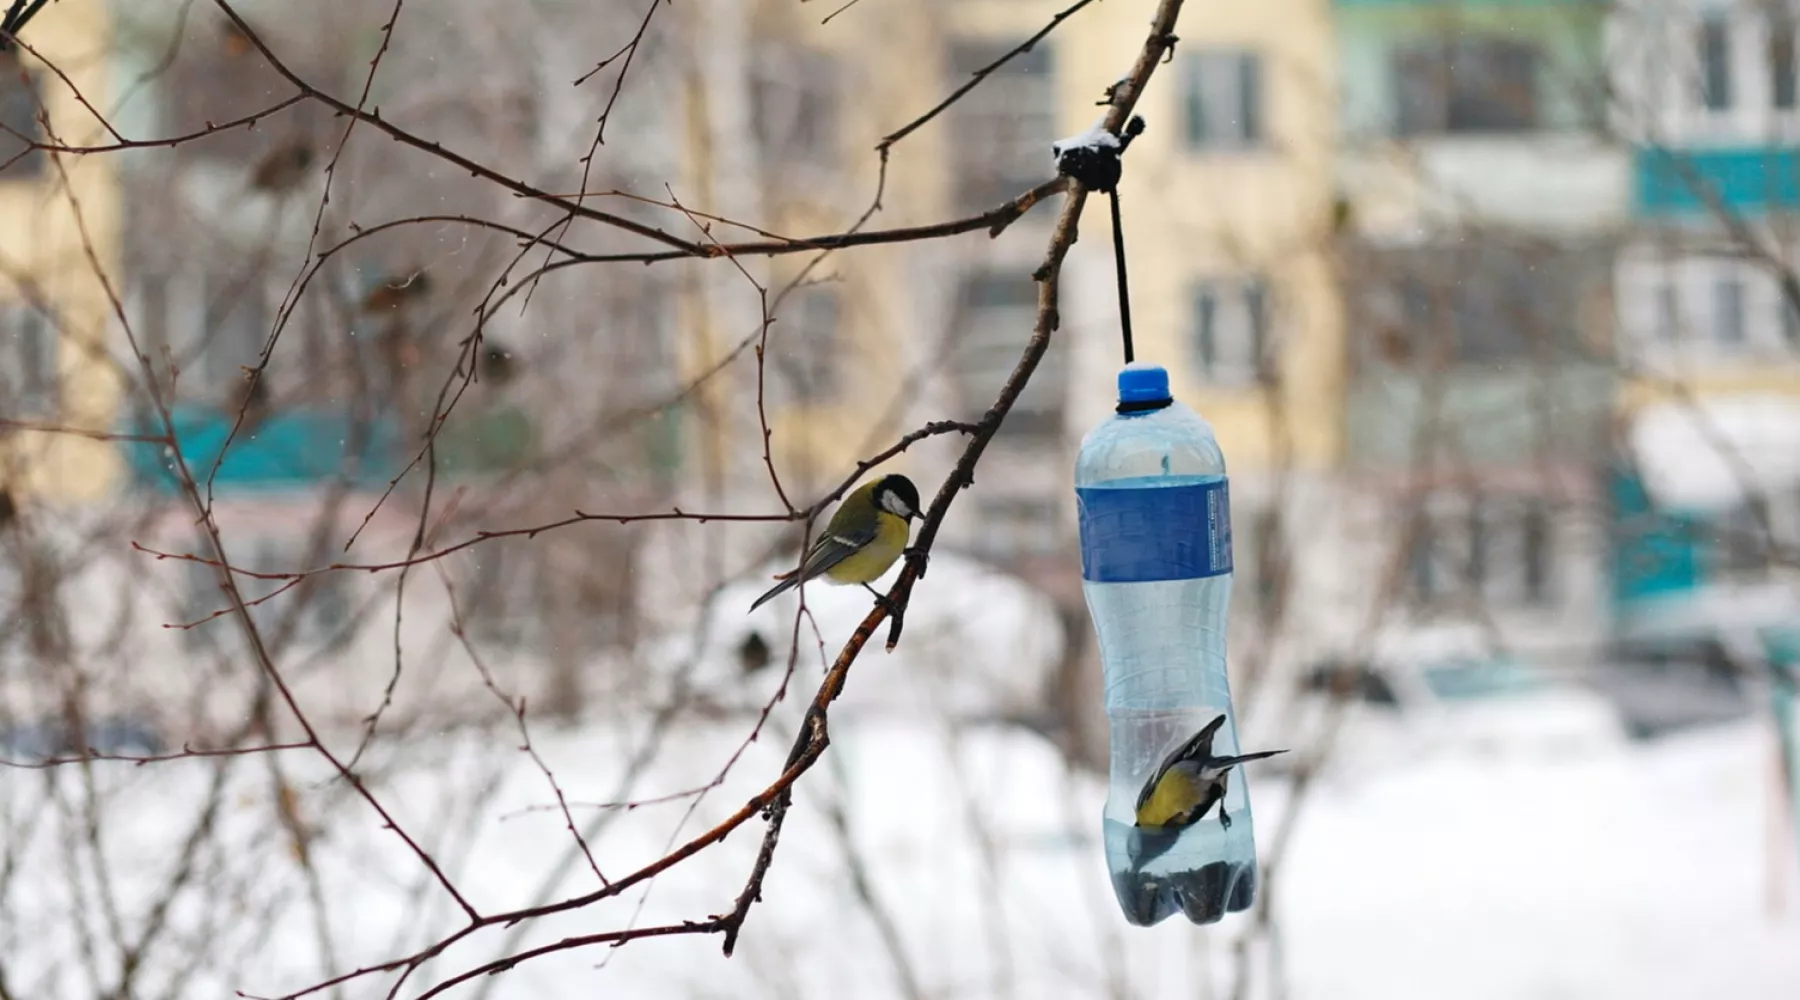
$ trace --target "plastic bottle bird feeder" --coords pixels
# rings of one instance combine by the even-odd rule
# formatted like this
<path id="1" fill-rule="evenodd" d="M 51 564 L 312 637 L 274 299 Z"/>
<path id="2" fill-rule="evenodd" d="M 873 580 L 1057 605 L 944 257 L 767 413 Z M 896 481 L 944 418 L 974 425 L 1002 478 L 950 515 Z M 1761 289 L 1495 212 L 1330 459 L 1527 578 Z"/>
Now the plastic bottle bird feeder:
<path id="1" fill-rule="evenodd" d="M 1103 817 L 1104 846 L 1117 898 L 1129 922 L 1148 927 L 1180 910 L 1195 924 L 1209 924 L 1254 904 L 1257 876 L 1253 821 L 1241 764 L 1285 751 L 1241 752 L 1226 670 L 1226 631 L 1233 576 L 1229 487 L 1225 461 L 1210 424 L 1170 395 L 1168 373 L 1160 366 L 1135 363 L 1120 200 L 1121 156 L 1145 124 L 1135 116 L 1115 135 L 1101 124 L 1052 146 L 1060 173 L 1109 196 L 1125 368 L 1119 373 L 1117 414 L 1085 436 L 1075 470 L 1085 592 L 1104 664 L 1106 708 L 1110 724 L 1110 790 Z"/>
<path id="2" fill-rule="evenodd" d="M 1210 426 L 1195 412 L 1170 397 L 1167 371 L 1155 365 L 1131 364 L 1118 374 L 1119 412 L 1085 436 L 1076 468 L 1084 589 L 1104 662 L 1106 708 L 1110 724 L 1110 789 L 1103 820 L 1105 850 L 1117 898 L 1128 920 L 1148 927 L 1180 910 L 1195 924 L 1210 924 L 1253 905 L 1257 879 L 1253 818 L 1226 669 L 1226 629 L 1232 580 L 1230 503 L 1225 460 Z"/>

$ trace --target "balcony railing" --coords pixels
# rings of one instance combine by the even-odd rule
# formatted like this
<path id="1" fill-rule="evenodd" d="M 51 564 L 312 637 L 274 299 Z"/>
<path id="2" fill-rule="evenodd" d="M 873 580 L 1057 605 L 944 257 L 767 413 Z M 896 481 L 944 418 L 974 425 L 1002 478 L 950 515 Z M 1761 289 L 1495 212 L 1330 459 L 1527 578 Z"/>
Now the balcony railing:
<path id="1" fill-rule="evenodd" d="M 1634 170 L 1635 204 L 1641 215 L 1704 215 L 1721 207 L 1738 212 L 1755 212 L 1800 207 L 1800 149 L 1764 147 L 1683 151 L 1649 148 L 1636 151 Z"/>
<path id="2" fill-rule="evenodd" d="M 389 415 L 362 416 L 338 411 L 298 409 L 279 413 L 240 429 L 226 446 L 237 415 L 215 406 L 177 406 L 172 414 L 181 455 L 195 480 L 229 490 L 284 490 L 342 482 L 358 489 L 382 489 L 412 458 L 417 446 L 406 439 L 398 423 Z M 439 472 L 452 476 L 469 475 L 514 466 L 534 453 L 535 429 L 528 415 L 518 408 L 502 408 L 484 412 L 457 413 L 446 423 L 437 440 Z M 136 486 L 164 493 L 180 493 L 181 481 L 174 455 L 163 445 L 141 440 L 125 443 L 126 459 Z M 126 429 L 135 436 L 159 436 L 161 422 L 146 414 Z"/>
<path id="3" fill-rule="evenodd" d="M 192 405 L 175 407 L 171 416 L 182 459 L 196 481 L 227 488 L 278 489 L 321 484 L 342 479 L 362 488 L 383 484 L 394 474 L 398 440 L 397 429 L 391 419 L 357 418 L 347 413 L 298 410 L 276 414 L 243 429 L 226 445 L 237 416 L 218 407 Z M 178 493 L 182 484 L 175 456 L 165 445 L 139 441 L 127 444 L 127 461 L 136 485 L 161 492 Z M 140 435 L 160 434 L 160 422 L 148 414 L 139 418 L 129 432 Z"/>

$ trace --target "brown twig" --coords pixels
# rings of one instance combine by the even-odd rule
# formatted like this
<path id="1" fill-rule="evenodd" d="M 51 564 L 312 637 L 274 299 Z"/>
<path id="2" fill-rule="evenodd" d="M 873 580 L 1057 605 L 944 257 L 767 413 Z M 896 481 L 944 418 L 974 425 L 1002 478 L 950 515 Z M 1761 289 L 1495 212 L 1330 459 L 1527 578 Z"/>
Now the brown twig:
<path id="1" fill-rule="evenodd" d="M 244 747 L 208 749 L 197 749 L 185 744 L 180 752 L 154 755 L 121 755 L 90 752 L 78 755 L 51 758 L 40 761 L 19 761 L 0 759 L 0 767 L 24 770 L 38 770 L 91 761 L 128 763 L 139 766 L 152 763 L 195 758 L 243 756 L 282 751 L 312 749 L 312 744 L 305 742 L 290 742 Z"/>
<path id="2" fill-rule="evenodd" d="M 475 917 L 468 925 L 411 956 L 369 966 L 288 996 L 288 1000 L 371 974 L 400 971 L 401 977 L 389 990 L 395 993 L 415 970 L 483 927 L 514 924 L 579 909 L 618 895 L 661 874 L 721 840 L 759 814 L 768 818 L 764 836 L 745 884 L 728 913 L 708 921 L 620 931 L 564 940 L 503 958 L 447 979 L 424 993 L 427 997 L 472 977 L 515 967 L 520 962 L 563 950 L 660 934 L 722 933 L 725 953 L 731 954 L 754 904 L 762 897 L 763 884 L 776 853 L 794 783 L 819 760 L 829 744 L 829 707 L 843 691 L 851 666 L 888 614 L 879 604 L 869 612 L 839 652 L 812 699 L 780 776 L 720 823 L 658 859 L 600 889 L 552 903 Z M 1040 285 L 1038 317 L 1026 350 L 924 517 L 914 553 L 888 597 L 902 613 L 939 528 L 956 496 L 970 483 L 981 455 L 1029 380 L 1060 322 L 1057 293 L 1061 265 L 1074 241 L 1086 193 L 1072 184 L 1037 275 Z M 1182 0 L 1161 0 L 1149 36 L 1128 78 L 1129 87 L 1115 88 L 1116 101 L 1105 122 L 1114 131 L 1122 126 L 1172 38 Z M 899 636 L 890 633 L 890 648 Z M 664 517 L 688 516 L 677 511 Z"/>
<path id="3" fill-rule="evenodd" d="M 247 25 L 226 0 L 213 0 L 275 71 L 308 96 L 343 116 L 370 125 L 396 141 L 441 159 L 469 173 L 522 196 L 552 205 L 567 213 L 601 223 L 680 250 L 684 256 L 708 256 L 699 245 L 677 238 L 663 231 L 614 214 L 592 209 L 578 203 L 557 197 L 446 148 L 440 143 L 423 139 L 380 118 L 378 111 L 370 112 L 335 97 L 308 83 L 275 54 L 263 40 Z"/>
<path id="4" fill-rule="evenodd" d="M 578 510 L 570 517 L 525 528 L 482 530 L 460 542 L 408 558 L 378 563 L 335 563 L 308 571 L 261 571 L 235 566 L 209 556 L 162 551 L 133 540 L 131 548 L 156 559 L 194 563 L 228 570 L 231 574 L 251 579 L 278 581 L 297 580 L 326 573 L 348 571 L 373 573 L 429 563 L 485 542 L 506 538 L 532 539 L 544 533 L 584 522 L 626 524 L 658 521 L 687 520 L 699 523 L 765 523 L 797 521 L 816 514 L 851 488 L 868 469 L 875 467 L 926 438 L 951 433 L 976 434 L 980 426 L 954 421 L 937 421 L 904 436 L 899 442 L 857 463 L 857 469 L 836 488 L 809 507 L 788 513 L 750 514 L 692 512 L 678 509 L 645 513 L 591 513 Z"/>
<path id="5" fill-rule="evenodd" d="M 307 741 L 359 795 L 432 874 L 472 920 L 478 915 L 428 852 L 421 848 L 356 774 L 323 744 L 313 723 L 307 718 L 285 677 L 276 666 L 258 626 L 250 612 L 231 572 L 221 570 L 218 575 L 259 668 L 303 731 Z M 68 198 L 72 216 L 89 263 L 104 292 L 113 318 L 119 323 L 134 357 L 138 359 L 149 395 L 165 434 L 171 439 L 176 436 L 174 417 L 167 399 L 156 386 L 155 373 L 105 267 L 99 261 L 87 219 L 77 198 Z M 171 453 L 184 494 L 189 501 L 208 544 L 221 566 L 228 566 L 222 533 L 180 448 Z M 59 160 L 52 158 L 65 189 L 70 182 Z"/>
<path id="6" fill-rule="evenodd" d="M 876 148 L 884 152 L 901 140 L 937 117 L 1012 59 L 1030 51 L 1066 19 L 1095 0 L 1077 0 L 1071 6 L 1054 15 L 1050 22 L 1025 41 L 989 64 L 973 72 L 970 79 L 925 113 L 883 138 Z M 1113 131 L 1117 131 L 1119 125 L 1113 125 Z"/>

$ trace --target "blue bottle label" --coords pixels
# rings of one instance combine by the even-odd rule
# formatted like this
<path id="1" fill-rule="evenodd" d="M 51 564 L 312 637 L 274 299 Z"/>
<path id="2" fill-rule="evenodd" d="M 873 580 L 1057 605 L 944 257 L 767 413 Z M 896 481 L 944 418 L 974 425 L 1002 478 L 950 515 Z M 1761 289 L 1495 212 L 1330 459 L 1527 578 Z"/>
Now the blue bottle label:
<path id="1" fill-rule="evenodd" d="M 1221 478 L 1207 482 L 1144 488 L 1077 487 L 1084 580 L 1094 582 L 1129 583 L 1212 577 L 1233 571 L 1228 479 Z"/>

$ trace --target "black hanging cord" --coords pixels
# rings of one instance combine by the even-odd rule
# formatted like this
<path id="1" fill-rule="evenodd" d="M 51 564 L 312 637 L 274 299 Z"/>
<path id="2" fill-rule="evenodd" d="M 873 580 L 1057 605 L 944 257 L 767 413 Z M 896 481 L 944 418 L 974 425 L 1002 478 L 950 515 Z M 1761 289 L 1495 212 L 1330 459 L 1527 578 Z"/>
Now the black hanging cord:
<path id="1" fill-rule="evenodd" d="M 4 15 L 0 15 L 0 53 L 9 50 L 19 31 L 47 4 L 49 0 L 12 0 Z"/>
<path id="2" fill-rule="evenodd" d="M 1119 193 L 1116 186 L 1108 193 L 1110 198 L 1113 240 L 1124 362 L 1129 365 L 1135 360 L 1132 333 L 1127 271 Z"/>
<path id="3" fill-rule="evenodd" d="M 1117 188 L 1122 175 L 1122 155 L 1132 140 L 1144 131 L 1145 123 L 1141 116 L 1132 116 L 1120 135 L 1095 130 L 1081 137 L 1051 146 L 1060 174 L 1073 179 L 1089 190 L 1108 193 L 1110 200 L 1114 252 L 1124 361 L 1129 364 L 1135 360 L 1130 311 L 1127 270 L 1120 200 Z"/>

